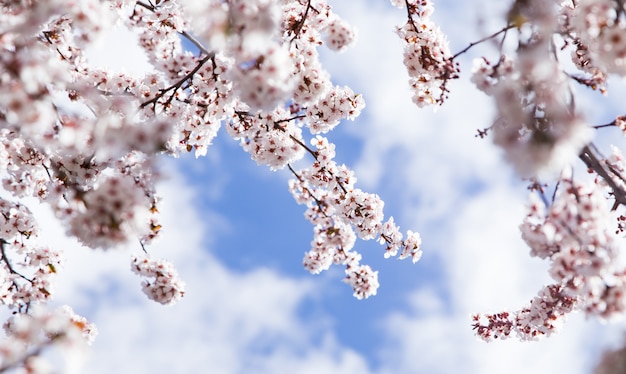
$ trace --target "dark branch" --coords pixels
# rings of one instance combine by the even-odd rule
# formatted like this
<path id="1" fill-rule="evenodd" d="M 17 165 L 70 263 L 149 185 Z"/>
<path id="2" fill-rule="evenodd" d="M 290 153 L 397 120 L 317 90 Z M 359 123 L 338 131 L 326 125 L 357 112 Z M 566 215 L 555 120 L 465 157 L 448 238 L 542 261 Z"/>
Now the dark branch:
<path id="1" fill-rule="evenodd" d="M 587 167 L 595 172 L 606 181 L 606 182 L 612 190 L 615 201 L 612 210 L 614 210 L 620 205 L 626 205 L 626 192 L 613 178 L 612 174 L 614 174 L 606 163 L 600 161 L 603 159 L 594 145 L 591 143 L 583 148 L 579 156 L 580 159 L 584 162 Z"/>
<path id="2" fill-rule="evenodd" d="M 4 262 L 8 269 L 10 273 L 14 274 L 22 278 L 31 283 L 33 282 L 33 281 L 15 270 L 14 269 L 11 264 L 5 250 L 5 245 L 8 244 L 6 240 L 2 239 L 0 239 L 0 252 L 2 261 Z"/>
<path id="3" fill-rule="evenodd" d="M 456 58 L 462 54 L 467 52 L 468 51 L 473 47 L 484 42 L 496 37 L 501 34 L 504 33 L 506 34 L 507 31 L 515 27 L 515 25 L 509 24 L 500 30 L 490 35 L 471 43 L 466 47 L 452 56 L 452 60 L 456 59 Z"/>

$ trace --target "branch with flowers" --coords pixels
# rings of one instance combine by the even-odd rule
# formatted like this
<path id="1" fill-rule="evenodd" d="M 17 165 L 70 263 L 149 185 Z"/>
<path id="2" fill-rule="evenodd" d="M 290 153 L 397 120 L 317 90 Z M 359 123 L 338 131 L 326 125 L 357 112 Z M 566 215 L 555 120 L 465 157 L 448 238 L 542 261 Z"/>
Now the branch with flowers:
<path id="1" fill-rule="evenodd" d="M 343 121 L 357 119 L 365 105 L 364 98 L 349 87 L 335 85 L 319 59 L 320 46 L 341 52 L 356 40 L 356 31 L 323 0 L 266 1 L 256 0 L 204 1 L 190 12 L 186 3 L 175 0 L 142 1 L 54 0 L 43 2 L 0 2 L 0 166 L 5 191 L 15 200 L 0 199 L 0 301 L 25 321 L 18 324 L 43 332 L 22 344 L 30 349 L 10 357 L 0 349 L 0 368 L 25 367 L 58 337 L 92 335 L 92 326 L 67 312 L 60 313 L 65 330 L 51 333 L 43 320 L 56 313 L 41 308 L 54 296 L 53 277 L 60 270 L 61 251 L 38 244 L 37 220 L 19 200 L 28 196 L 52 208 L 69 233 L 88 248 L 108 250 L 139 240 L 141 252 L 131 259 L 131 271 L 144 278 L 141 289 L 151 300 L 170 305 L 185 296 L 184 283 L 171 263 L 150 257 L 150 244 L 160 234 L 156 155 L 194 152 L 197 157 L 206 155 L 221 126 L 257 162 L 273 171 L 287 168 L 293 176 L 288 187 L 297 203 L 305 206 L 305 216 L 313 226 L 313 242 L 303 258 L 303 267 L 315 275 L 335 265 L 345 265 L 346 280 L 359 300 L 377 294 L 379 273 L 361 262 L 361 254 L 354 250 L 356 239 L 376 240 L 385 247 L 383 257 L 421 259 L 421 235 L 409 230 L 404 236 L 392 217 L 385 220 L 381 197 L 355 187 L 357 179 L 352 169 L 335 161 L 335 145 L 324 136 Z M 624 2 L 613 0 L 585 0 L 555 4 L 534 0 L 514 0 L 500 29 L 451 54 L 443 30 L 433 20 L 434 4 L 429 0 L 391 0 L 391 4 L 406 11 L 406 22 L 397 28 L 414 103 L 419 107 L 444 106 L 450 92 L 449 83 L 461 77 L 460 57 L 469 55 L 479 45 L 494 41 L 495 55 L 476 57 L 471 78 L 477 89 L 492 98 L 497 113 L 493 122 L 477 132 L 479 138 L 492 138 L 521 177 L 531 179 L 536 192 L 520 230 L 533 255 L 549 261 L 553 283 L 543 288 L 528 306 L 516 311 L 474 316 L 472 325 L 477 335 L 486 340 L 517 335 L 524 340 L 552 334 L 567 314 L 576 310 L 605 319 L 624 312 L 625 269 L 619 267 L 626 217 L 625 165 L 620 150 L 614 147 L 607 158 L 593 145 L 594 130 L 626 127 L 623 115 L 606 125 L 590 126 L 576 105 L 575 85 L 605 94 L 609 75 L 626 76 L 626 24 Z M 115 73 L 94 66 L 83 52 L 119 23 L 135 33 L 152 69 L 142 74 Z M 593 177 L 586 180 L 573 171 L 578 158 Z M 544 183 L 556 183 L 552 200 L 540 194 Z M 309 165 L 296 170 L 294 164 L 308 154 L 313 158 Z M 184 48 L 182 40 L 192 45 L 196 52 Z M 9 332 L 9 339 L 18 339 L 20 334 Z"/>
<path id="2" fill-rule="evenodd" d="M 532 199 L 528 216 L 520 227 L 523 238 L 531 249 L 531 255 L 550 261 L 550 274 L 556 283 L 543 288 L 528 306 L 513 312 L 474 315 L 472 325 L 478 337 L 488 341 L 517 335 L 521 340 L 532 340 L 553 334 L 570 312 L 579 311 L 605 319 L 623 314 L 626 305 L 623 260 L 624 237 L 617 235 L 623 233 L 626 196 L 623 157 L 619 148 L 612 147 L 610 157 L 605 158 L 592 142 L 594 128 L 622 127 L 623 119 L 620 115 L 608 125 L 590 126 L 576 106 L 576 96 L 570 82 L 605 94 L 608 75 L 624 76 L 626 50 L 624 2 L 609 0 L 585 0 L 573 2 L 563 2 L 556 6 L 537 1 L 515 1 L 509 9 L 506 27 L 474 43 L 452 56 L 442 45 L 443 35 L 428 21 L 433 8 L 430 1 L 393 1 L 398 6 L 406 6 L 409 20 L 398 33 L 405 41 L 405 64 L 411 78 L 409 84 L 417 90 L 414 99 L 419 106 L 442 105 L 449 68 L 449 62 L 478 44 L 502 35 L 495 65 L 485 56 L 475 59 L 472 79 L 477 88 L 493 98 L 497 113 L 493 125 L 478 131 L 478 137 L 485 138 L 490 135 L 521 176 L 532 180 L 555 181 L 555 193 L 551 202 L 545 197 Z M 576 159 L 580 159 L 594 179 L 574 178 L 572 172 Z M 439 60 L 425 57 L 424 52 L 438 49 Z M 564 61 L 568 58 L 578 71 L 567 72 Z M 505 38 L 515 38 L 511 48 L 505 48 Z"/>

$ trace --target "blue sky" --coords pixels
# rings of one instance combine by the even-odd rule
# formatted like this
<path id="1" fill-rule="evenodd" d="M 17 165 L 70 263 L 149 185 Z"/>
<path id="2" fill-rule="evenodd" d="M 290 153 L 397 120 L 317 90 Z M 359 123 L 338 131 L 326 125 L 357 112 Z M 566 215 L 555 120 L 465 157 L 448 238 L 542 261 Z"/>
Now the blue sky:
<path id="1" fill-rule="evenodd" d="M 322 53 L 336 84 L 346 84 L 363 94 L 367 105 L 357 122 L 344 122 L 328 136 L 337 146 L 337 160 L 356 168 L 360 188 L 384 197 L 386 215 L 393 215 L 403 231 L 410 229 L 422 233 L 424 256 L 419 263 L 383 259 L 383 248 L 374 243 L 356 243 L 366 262 L 380 272 L 379 295 L 364 301 L 355 300 L 340 268 L 312 277 L 300 264 L 312 238 L 312 229 L 287 190 L 288 171 L 272 172 L 255 164 L 223 130 L 204 158 L 163 159 L 163 170 L 170 178 L 162 182 L 164 237 L 149 249 L 153 255 L 172 260 L 188 285 L 187 296 L 172 308 L 147 301 L 140 289 L 140 279 L 129 272 L 129 254 L 137 247 L 106 252 L 91 252 L 66 239 L 49 215 L 46 226 L 55 243 L 66 247 L 67 264 L 58 287 L 58 303 L 68 303 L 98 325 L 100 332 L 84 372 L 183 373 L 503 373 L 587 373 L 602 348 L 620 343 L 622 325 L 604 325 L 572 315 L 560 335 L 541 342 L 520 343 L 513 340 L 486 344 L 475 339 L 470 328 L 469 313 L 516 309 L 525 305 L 548 280 L 544 264 L 529 257 L 516 229 L 523 217 L 527 191 L 488 140 L 475 139 L 475 130 L 489 125 L 493 110 L 490 101 L 471 86 L 466 74 L 451 86 L 451 99 L 439 111 L 420 110 L 411 103 L 399 40 L 393 32 L 393 26 L 404 22 L 405 13 L 380 0 L 337 3 L 337 13 L 358 27 L 358 44 L 341 54 Z M 441 0 L 435 14 L 450 38 L 453 52 L 484 35 L 476 25 L 479 6 Z M 104 64 L 141 69 L 130 45 L 124 61 L 107 61 L 96 53 Z M 489 20 L 483 27 L 490 32 L 502 27 Z M 591 116 L 604 124 L 611 117 L 599 118 L 596 110 Z M 467 73 L 472 65 L 465 59 L 461 68 Z M 610 96 L 607 105 L 613 105 L 617 96 Z"/>

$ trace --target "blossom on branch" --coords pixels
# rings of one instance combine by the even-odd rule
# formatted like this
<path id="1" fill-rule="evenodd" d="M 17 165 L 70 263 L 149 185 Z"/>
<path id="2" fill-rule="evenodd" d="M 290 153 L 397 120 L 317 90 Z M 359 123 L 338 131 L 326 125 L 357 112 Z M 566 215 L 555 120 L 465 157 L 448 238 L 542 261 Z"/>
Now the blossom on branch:
<path id="1" fill-rule="evenodd" d="M 556 283 L 545 288 L 531 302 L 529 306 L 516 312 L 504 312 L 473 317 L 476 334 L 485 340 L 509 337 L 514 331 L 521 340 L 534 340 L 543 336 L 548 336 L 558 330 L 567 314 L 578 309 L 589 315 L 609 319 L 623 314 L 626 309 L 626 272 L 623 249 L 625 239 L 616 236 L 614 229 L 610 226 L 614 221 L 600 185 L 576 183 L 567 177 L 560 180 L 555 199 L 548 209 L 540 199 L 532 199 L 528 214 L 520 228 L 522 237 L 529 247 L 533 256 L 550 261 L 549 274 Z"/>
<path id="2" fill-rule="evenodd" d="M 393 217 L 385 217 L 384 202 L 379 195 L 362 189 L 352 168 L 336 161 L 336 147 L 326 135 L 346 120 L 356 120 L 365 108 L 365 97 L 348 86 L 336 85 L 320 60 L 320 49 L 343 52 L 357 41 L 357 31 L 337 14 L 325 0 L 157 0 L 0 1 L 0 176 L 5 193 L 0 201 L 0 302 L 16 314 L 6 325 L 9 338 L 20 343 L 19 350 L 8 344 L 0 346 L 0 371 L 20 366 L 31 370 L 41 363 L 40 351 L 58 342 L 93 336 L 93 326 L 69 310 L 47 312 L 44 306 L 54 295 L 54 279 L 62 264 L 62 252 L 42 244 L 36 219 L 22 200 L 49 206 L 69 234 L 86 247 L 107 250 L 135 244 L 146 256 L 133 258 L 130 270 L 143 277 L 143 293 L 158 303 L 171 305 L 184 295 L 184 285 L 171 263 L 151 258 L 149 244 L 160 236 L 157 160 L 162 155 L 178 156 L 192 151 L 198 157 L 206 155 L 221 128 L 259 165 L 292 175 L 287 187 L 313 227 L 312 239 L 301 262 L 306 270 L 317 275 L 334 265 L 344 267 L 345 280 L 358 300 L 377 294 L 378 272 L 362 262 L 356 240 L 374 240 L 383 246 L 382 257 L 417 260 L 422 257 L 422 236 L 410 229 L 404 235 Z M 496 118 L 479 136 L 491 135 L 520 176 L 530 178 L 543 199 L 534 199 L 520 229 L 532 255 L 549 261 L 553 284 L 546 286 L 522 310 L 474 316 L 473 327 L 484 341 L 518 335 L 523 341 L 553 334 L 568 313 L 576 310 L 606 319 L 625 314 L 626 271 L 622 265 L 623 233 L 626 229 L 626 166 L 619 148 L 604 158 L 591 142 L 595 128 L 610 127 L 626 128 L 623 114 L 613 114 L 609 125 L 591 126 L 576 102 L 575 84 L 605 93 L 609 76 L 626 74 L 626 11 L 623 1 L 603 0 L 558 1 L 518 0 L 512 4 L 499 30 L 452 54 L 445 35 L 432 18 L 434 9 L 432 0 L 391 0 L 391 4 L 406 13 L 406 22 L 397 28 L 414 103 L 420 107 L 445 104 L 450 82 L 460 76 L 458 58 L 480 43 L 494 41 L 495 57 L 476 57 L 471 81 L 493 101 Z M 86 51 L 115 27 L 125 28 L 135 36 L 151 67 L 142 73 L 115 72 L 97 66 Z M 595 180 L 587 184 L 568 173 L 577 159 L 581 159 Z M 545 180 L 557 183 L 553 202 L 537 187 Z"/>
<path id="3" fill-rule="evenodd" d="M 448 43 L 445 36 L 440 29 L 430 18 L 434 10 L 430 0 L 407 0 L 405 4 L 391 0 L 394 5 L 406 5 L 408 14 L 408 20 L 403 26 L 397 28 L 397 34 L 404 42 L 404 63 L 410 76 L 409 83 L 413 90 L 413 102 L 420 107 L 431 105 L 442 105 L 447 97 L 448 92 L 447 85 L 450 80 L 458 78 L 459 70 L 449 50 Z"/>
<path id="4" fill-rule="evenodd" d="M 54 346 L 60 347 L 67 359 L 84 354 L 87 345 L 91 344 L 97 334 L 97 328 L 83 317 L 78 315 L 68 306 L 64 306 L 57 309 L 48 311 L 41 308 L 35 308 L 30 314 L 18 314 L 10 318 L 4 325 L 7 338 L 0 342 L 0 372 L 22 367 L 29 372 L 50 372 L 51 364 L 41 356 L 42 352 Z"/>

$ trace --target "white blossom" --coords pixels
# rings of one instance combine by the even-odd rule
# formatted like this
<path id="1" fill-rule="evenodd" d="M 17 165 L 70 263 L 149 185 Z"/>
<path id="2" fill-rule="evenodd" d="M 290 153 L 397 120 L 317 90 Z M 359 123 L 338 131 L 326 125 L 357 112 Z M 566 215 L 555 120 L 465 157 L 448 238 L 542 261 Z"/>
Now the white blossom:
<path id="1" fill-rule="evenodd" d="M 185 284 L 179 279 L 176 271 L 172 264 L 164 260 L 155 260 L 147 258 L 140 259 L 134 256 L 131 265 L 131 270 L 142 277 L 147 278 L 142 283 L 142 291 L 151 299 L 165 305 L 170 305 L 176 302 L 183 297 Z"/>

